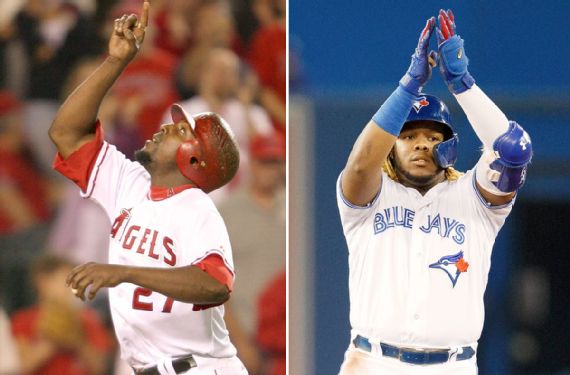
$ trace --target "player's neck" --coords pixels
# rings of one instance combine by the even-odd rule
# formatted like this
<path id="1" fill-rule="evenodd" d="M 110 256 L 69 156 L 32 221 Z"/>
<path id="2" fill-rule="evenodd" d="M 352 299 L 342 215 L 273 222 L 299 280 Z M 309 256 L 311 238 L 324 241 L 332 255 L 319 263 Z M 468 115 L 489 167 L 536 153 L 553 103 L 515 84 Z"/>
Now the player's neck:
<path id="1" fill-rule="evenodd" d="M 427 179 L 419 179 L 407 174 L 396 171 L 397 176 L 400 183 L 405 186 L 417 190 L 422 196 L 426 194 L 429 190 L 438 184 L 446 180 L 445 173 L 444 169 L 431 178 Z"/>
<path id="2" fill-rule="evenodd" d="M 187 179 L 179 173 L 169 173 L 165 174 L 151 173 L 151 185 L 154 187 L 159 187 L 170 188 L 193 183 Z"/>

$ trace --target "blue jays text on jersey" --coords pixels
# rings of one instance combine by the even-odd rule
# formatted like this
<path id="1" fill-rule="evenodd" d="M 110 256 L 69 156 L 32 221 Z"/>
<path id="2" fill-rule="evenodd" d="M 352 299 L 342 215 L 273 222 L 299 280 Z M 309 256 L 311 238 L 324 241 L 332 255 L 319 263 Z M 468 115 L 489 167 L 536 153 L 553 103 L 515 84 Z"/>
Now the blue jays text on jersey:
<path id="1" fill-rule="evenodd" d="M 458 220 L 443 216 L 438 213 L 434 215 L 427 215 L 427 222 L 420 226 L 419 229 L 426 234 L 434 232 L 438 233 L 443 238 L 449 238 L 458 244 L 463 244 L 465 241 L 465 236 L 466 226 Z M 393 206 L 382 210 L 376 213 L 374 217 L 373 228 L 376 235 L 381 233 L 388 229 L 399 226 L 405 228 L 411 229 L 415 215 L 415 211 L 401 206 Z"/>

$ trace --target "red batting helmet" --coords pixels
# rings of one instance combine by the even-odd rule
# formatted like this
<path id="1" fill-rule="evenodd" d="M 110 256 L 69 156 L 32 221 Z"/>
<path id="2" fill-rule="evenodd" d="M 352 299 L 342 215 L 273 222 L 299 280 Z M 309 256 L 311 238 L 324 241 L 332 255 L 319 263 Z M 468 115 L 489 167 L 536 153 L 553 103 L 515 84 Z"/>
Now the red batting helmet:
<path id="1" fill-rule="evenodd" d="M 232 130 L 223 118 L 216 113 L 208 112 L 202 113 L 189 117 L 180 105 L 174 104 L 171 108 L 171 115 L 174 123 L 185 121 L 190 124 L 194 139 L 182 143 L 177 150 L 176 161 L 179 169 L 183 175 L 207 193 L 221 187 L 230 181 L 236 173 L 239 165 L 239 149 Z"/>

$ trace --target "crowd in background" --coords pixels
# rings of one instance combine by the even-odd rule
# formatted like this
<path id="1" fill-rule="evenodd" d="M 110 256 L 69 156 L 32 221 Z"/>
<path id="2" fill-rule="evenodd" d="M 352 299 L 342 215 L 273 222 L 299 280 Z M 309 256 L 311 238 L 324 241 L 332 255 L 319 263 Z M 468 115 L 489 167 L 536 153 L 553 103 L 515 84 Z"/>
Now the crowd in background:
<path id="1" fill-rule="evenodd" d="M 89 261 L 106 262 L 110 223 L 101 208 L 94 202 L 80 198 L 78 188 L 53 171 L 51 167 L 56 151 L 46 133 L 63 99 L 95 69 L 104 58 L 114 19 L 124 14 L 140 13 L 143 0 L 3 0 L 0 4 L 0 374 L 129 374 L 131 370 L 119 358 L 105 292 L 88 304 L 80 303 L 64 285 L 65 276 L 74 265 Z M 150 22 L 142 48 L 102 103 L 99 115 L 108 140 L 129 157 L 164 123 L 170 122 L 169 107 L 176 101 L 191 113 L 214 111 L 226 119 L 234 131 L 240 147 L 241 159 L 238 175 L 228 186 L 212 193 L 230 233 L 236 270 L 235 288 L 226 310 L 226 321 L 239 355 L 252 375 L 285 374 L 285 228 L 286 0 L 152 0 Z"/>

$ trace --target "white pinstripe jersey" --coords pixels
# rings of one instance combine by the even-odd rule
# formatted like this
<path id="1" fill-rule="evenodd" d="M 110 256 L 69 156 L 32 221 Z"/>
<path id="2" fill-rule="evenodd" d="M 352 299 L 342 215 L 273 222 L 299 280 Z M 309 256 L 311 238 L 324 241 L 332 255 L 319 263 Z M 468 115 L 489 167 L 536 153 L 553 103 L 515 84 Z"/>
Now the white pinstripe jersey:
<path id="1" fill-rule="evenodd" d="M 484 319 L 483 297 L 487 282 L 492 248 L 496 237 L 512 207 L 512 203 L 502 206 L 490 207 L 475 188 L 474 168 L 454 182 L 445 181 L 433 187 L 423 196 L 415 189 L 406 187 L 392 180 L 383 172 L 381 191 L 368 207 L 356 207 L 342 196 L 339 177 L 337 184 L 337 199 L 341 220 L 349 251 L 349 273 L 350 319 L 353 335 L 359 334 L 368 338 L 400 346 L 437 348 L 470 345 L 475 345 L 481 333 Z"/>

